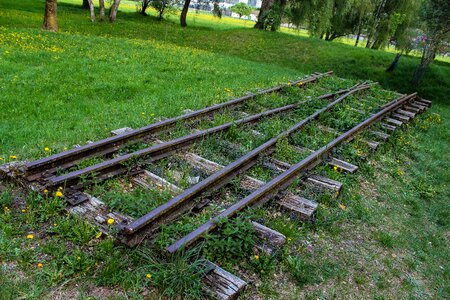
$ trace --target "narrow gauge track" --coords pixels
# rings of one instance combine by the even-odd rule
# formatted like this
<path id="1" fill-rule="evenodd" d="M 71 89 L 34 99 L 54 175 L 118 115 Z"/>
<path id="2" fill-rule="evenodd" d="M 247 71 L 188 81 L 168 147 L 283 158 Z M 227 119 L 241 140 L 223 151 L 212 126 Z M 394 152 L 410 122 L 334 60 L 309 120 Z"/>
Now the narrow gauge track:
<path id="1" fill-rule="evenodd" d="M 78 214 L 87 215 L 86 210 L 76 208 L 83 206 L 83 201 L 96 199 L 82 192 L 85 186 L 120 174 L 133 175 L 145 173 L 158 185 L 169 187 L 177 194 L 173 198 L 136 219 L 117 214 L 116 237 L 123 242 L 131 246 L 138 244 L 148 237 L 153 238 L 163 224 L 167 224 L 197 208 L 201 211 L 208 203 L 203 203 L 201 199 L 206 194 L 212 194 L 220 188 L 236 178 L 243 178 L 240 185 L 246 185 L 250 193 L 218 211 L 206 222 L 193 231 L 176 239 L 167 246 L 166 251 L 171 254 L 194 244 L 206 234 L 216 229 L 217 219 L 235 217 L 246 208 L 261 205 L 274 198 L 286 209 L 294 211 L 296 216 L 305 221 L 310 221 L 317 207 L 317 203 L 285 191 L 296 180 L 305 183 L 309 180 L 322 182 L 321 184 L 328 187 L 340 184 L 331 180 L 310 176 L 315 167 L 325 162 L 350 172 L 355 172 L 358 167 L 344 161 L 339 157 L 333 157 L 337 148 L 349 142 L 364 131 L 369 132 L 373 137 L 383 140 L 389 139 L 389 134 L 430 106 L 432 102 L 418 98 L 416 94 L 402 95 L 394 100 L 379 106 L 376 111 L 367 112 L 359 108 L 351 107 L 353 114 L 366 117 L 363 121 L 342 133 L 335 129 L 318 126 L 322 131 L 331 132 L 338 136 L 315 150 L 306 149 L 292 142 L 291 137 L 331 113 L 346 99 L 372 87 L 371 84 L 361 83 L 349 88 L 315 97 L 317 99 L 331 101 L 324 106 L 286 130 L 273 137 L 228 165 L 224 166 L 189 152 L 175 153 L 211 135 L 226 131 L 233 126 L 256 123 L 263 118 L 291 111 L 309 103 L 311 99 L 271 109 L 230 122 L 195 132 L 166 142 L 160 141 L 155 145 L 127 154 L 109 158 L 109 154 L 116 153 L 129 142 L 151 137 L 156 141 L 157 135 L 175 126 L 180 120 L 191 122 L 218 112 L 229 106 L 234 108 L 248 100 L 254 98 L 255 94 L 240 98 L 158 123 L 78 148 L 25 164 L 20 170 L 28 183 L 39 190 L 46 188 L 55 189 L 59 186 L 65 186 L 64 194 Z M 184 190 L 157 176 L 139 168 L 140 164 L 153 162 L 176 154 L 194 167 L 199 168 L 211 175 Z M 207 274 L 205 281 L 210 289 L 221 299 L 231 299 L 241 291 L 245 282 L 212 264 L 212 271 Z M 307 156 L 300 161 L 292 164 L 277 160 L 273 156 L 277 143 L 287 139 L 291 147 L 300 152 L 308 152 Z M 249 170 L 262 161 L 267 162 L 264 166 L 276 169 L 278 174 L 266 182 L 247 176 Z M 78 162 L 92 157 L 103 157 L 105 161 L 85 168 L 58 175 L 58 171 L 67 170 Z M 258 235 L 270 240 L 283 241 L 282 235 L 262 225 L 253 222 Z M 316 82 L 319 77 L 332 74 L 328 73 L 314 75 L 302 80 L 302 84 Z M 96 203 L 90 217 L 100 223 L 105 222 L 104 218 L 95 215 Z M 265 90 L 257 95 L 280 91 L 283 86 Z M 365 140 L 370 147 L 376 148 L 378 142 Z M 134 166 L 130 173 L 130 165 Z M 374 127 L 378 129 L 367 130 Z"/>
<path id="2" fill-rule="evenodd" d="M 54 175 L 57 170 L 66 169 L 74 165 L 81 160 L 98 156 L 102 156 L 116 152 L 123 147 L 126 143 L 142 139 L 151 135 L 159 134 L 172 128 L 180 122 L 192 122 L 205 117 L 209 117 L 226 109 L 236 109 L 247 101 L 253 99 L 258 96 L 278 92 L 288 85 L 280 85 L 255 93 L 250 93 L 245 96 L 234 99 L 176 117 L 168 119 L 134 130 L 79 147 L 72 149 L 30 162 L 25 163 L 21 171 L 26 174 L 27 181 L 32 182 Z M 306 78 L 290 82 L 289 85 L 298 85 L 302 87 L 315 82 L 321 77 L 330 75 L 334 72 L 330 71 L 325 73 L 314 73 Z"/>

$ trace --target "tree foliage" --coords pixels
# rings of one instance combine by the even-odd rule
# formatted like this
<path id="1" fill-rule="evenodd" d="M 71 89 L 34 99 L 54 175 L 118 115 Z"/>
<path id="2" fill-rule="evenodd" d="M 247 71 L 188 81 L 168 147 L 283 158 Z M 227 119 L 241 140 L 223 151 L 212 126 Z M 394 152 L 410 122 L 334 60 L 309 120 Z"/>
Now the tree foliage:
<path id="1" fill-rule="evenodd" d="M 250 15 L 253 9 L 251 7 L 244 3 L 241 2 L 231 7 L 231 11 L 239 15 L 239 18 L 243 17 L 241 16 L 246 16 Z"/>

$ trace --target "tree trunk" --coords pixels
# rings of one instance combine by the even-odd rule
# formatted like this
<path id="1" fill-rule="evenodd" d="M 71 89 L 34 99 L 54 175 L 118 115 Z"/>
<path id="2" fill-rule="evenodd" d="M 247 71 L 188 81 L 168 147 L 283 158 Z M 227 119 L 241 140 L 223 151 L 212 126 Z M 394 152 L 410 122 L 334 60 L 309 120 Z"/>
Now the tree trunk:
<path id="1" fill-rule="evenodd" d="M 90 16 L 91 21 L 94 22 L 95 22 L 95 10 L 93 2 L 93 0 L 88 0 L 89 4 Z"/>
<path id="2" fill-rule="evenodd" d="M 357 32 L 357 36 L 356 38 L 355 45 L 353 46 L 357 47 L 358 45 L 361 33 L 361 28 L 362 28 L 361 24 L 361 20 L 359 20 Z"/>
<path id="3" fill-rule="evenodd" d="M 413 86 L 415 86 L 419 85 L 424 75 L 430 64 L 433 60 L 437 49 L 437 44 L 433 41 L 432 40 L 430 44 L 425 45 L 422 56 L 421 61 L 415 72 L 413 76 L 412 82 Z"/>
<path id="4" fill-rule="evenodd" d="M 43 29 L 49 31 L 56 32 L 58 31 L 57 16 L 57 0 L 46 0 L 45 5 L 45 11 L 44 18 Z"/>
<path id="5" fill-rule="evenodd" d="M 90 8 L 89 5 L 89 0 L 83 0 L 82 4 L 82 8 L 88 10 Z"/>
<path id="6" fill-rule="evenodd" d="M 180 24 L 183 28 L 187 26 L 186 19 L 187 14 L 191 0 L 185 0 L 182 11 L 180 17 Z"/>
<path id="7" fill-rule="evenodd" d="M 265 19 L 268 13 L 272 7 L 275 1 L 276 0 L 263 0 L 261 6 L 260 11 L 258 15 L 258 19 L 254 27 L 254 28 L 259 29 L 265 29 L 264 22 L 265 24 Z"/>
<path id="8" fill-rule="evenodd" d="M 147 15 L 146 13 L 146 9 L 148 8 L 150 1 L 148 0 L 143 0 L 142 4 L 142 8 L 140 13 L 145 16 Z"/>
<path id="9" fill-rule="evenodd" d="M 114 1 L 110 9 L 109 20 L 112 23 L 114 23 L 116 20 L 118 8 L 121 0 L 114 0 Z"/>
<path id="10" fill-rule="evenodd" d="M 330 33 L 328 30 L 325 35 L 325 40 L 329 41 L 330 39 Z"/>
<path id="11" fill-rule="evenodd" d="M 402 55 L 401 53 L 398 53 L 391 64 L 386 70 L 386 72 L 390 72 L 394 71 L 394 70 L 397 66 L 398 62 Z"/>
<path id="12" fill-rule="evenodd" d="M 104 21 L 105 15 L 105 9 L 104 0 L 99 0 L 99 21 Z"/>

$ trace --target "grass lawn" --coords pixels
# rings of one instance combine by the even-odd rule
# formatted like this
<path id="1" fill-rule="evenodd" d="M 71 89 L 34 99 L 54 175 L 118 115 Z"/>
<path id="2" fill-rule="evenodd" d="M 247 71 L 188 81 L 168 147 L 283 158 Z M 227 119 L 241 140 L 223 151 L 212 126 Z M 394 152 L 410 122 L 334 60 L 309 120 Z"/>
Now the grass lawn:
<path id="1" fill-rule="evenodd" d="M 333 70 L 342 78 L 379 81 L 383 88 L 406 92 L 414 91 L 408 82 L 419 60 L 415 57 L 402 57 L 397 70 L 390 75 L 384 71 L 394 57 L 393 53 L 359 48 L 286 33 L 263 32 L 250 29 L 252 24 L 229 18 L 218 20 L 209 15 L 190 13 L 188 20 L 189 28 L 180 29 L 175 15 L 160 23 L 153 17 L 136 16 L 132 2 L 124 2 L 116 24 L 92 24 L 87 13 L 77 7 L 79 1 L 59 1 L 59 34 L 41 32 L 44 0 L 2 0 L 0 7 L 0 163 L 13 159 L 27 160 L 46 156 L 45 146 L 55 152 L 107 136 L 110 130 L 125 126 L 138 127 L 152 122 L 158 117 L 180 115 L 184 109 L 199 108 L 317 71 Z M 418 91 L 423 97 L 433 101 L 433 108 L 409 127 L 398 133 L 365 163 L 359 173 L 347 177 L 343 194 L 335 202 L 320 205 L 318 223 L 313 227 L 288 222 L 272 224 L 275 230 L 295 236 L 275 265 L 267 265 L 268 274 L 258 275 L 243 300 L 254 294 L 265 298 L 296 299 L 302 298 L 439 299 L 450 297 L 449 282 L 449 174 L 450 106 L 447 98 L 450 93 L 450 69 L 448 63 L 440 61 L 432 65 Z M 137 250 L 132 251 L 113 245 L 112 240 L 96 237 L 98 231 L 79 220 L 61 214 L 61 203 L 53 198 L 42 207 L 43 199 L 33 196 L 17 199 L 7 185 L 0 198 L 0 274 L 1 298 L 114 298 L 138 298 L 151 295 L 159 285 L 146 276 L 151 259 Z M 171 265 L 190 273 L 190 268 L 179 259 Z"/>

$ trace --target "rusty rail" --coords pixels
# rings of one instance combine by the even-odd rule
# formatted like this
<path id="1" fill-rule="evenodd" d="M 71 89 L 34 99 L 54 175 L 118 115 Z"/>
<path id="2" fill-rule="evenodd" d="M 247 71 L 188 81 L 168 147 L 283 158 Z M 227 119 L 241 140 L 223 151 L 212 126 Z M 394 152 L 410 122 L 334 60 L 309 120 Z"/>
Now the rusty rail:
<path id="1" fill-rule="evenodd" d="M 240 125 L 257 121 L 264 117 L 292 110 L 305 103 L 305 101 L 298 103 L 284 106 L 253 115 L 231 122 L 200 131 L 166 142 L 159 144 L 128 154 L 123 155 L 94 165 L 83 169 L 74 171 L 60 176 L 55 176 L 48 178 L 47 188 L 51 188 L 56 186 L 65 185 L 70 187 L 78 182 L 80 178 L 85 177 L 91 174 L 96 174 L 98 180 L 109 178 L 108 173 L 120 174 L 130 170 L 123 165 L 134 159 L 141 158 L 150 161 L 155 161 L 166 157 L 170 155 L 174 152 L 185 148 L 197 141 L 209 135 L 216 134 L 224 131 L 230 128 L 234 125 Z M 348 89 L 339 91 L 333 94 L 326 94 L 320 99 L 333 97 L 333 95 L 345 93 L 350 93 L 366 88 L 366 85 L 362 85 L 349 92 Z"/>
<path id="2" fill-rule="evenodd" d="M 275 92 L 280 90 L 288 85 L 281 85 L 242 97 L 238 98 L 179 116 L 155 123 L 149 125 L 120 135 L 111 137 L 89 144 L 40 159 L 25 164 L 25 172 L 33 180 L 40 176 L 30 176 L 53 168 L 62 166 L 67 167 L 72 166 L 76 161 L 90 157 L 112 153 L 122 148 L 125 143 L 141 138 L 145 136 L 163 131 L 168 129 L 180 122 L 192 121 L 201 117 L 215 113 L 228 107 L 240 105 L 245 101 L 253 98 L 259 95 Z M 304 79 L 291 82 L 293 85 L 302 82 L 302 86 L 315 81 L 321 77 L 330 75 L 334 72 L 330 71 L 322 74 L 315 74 Z"/>
<path id="3" fill-rule="evenodd" d="M 361 90 L 367 89 L 371 86 L 364 83 L 346 90 L 337 92 L 343 94 L 342 96 L 317 111 L 285 131 L 261 145 L 219 171 L 213 174 L 204 180 L 186 190 L 182 193 L 172 199 L 129 224 L 120 228 L 122 232 L 129 235 L 135 233 L 140 229 L 144 227 L 157 227 L 161 222 L 169 220 L 169 216 L 175 212 L 185 211 L 182 206 L 202 193 L 219 187 L 228 182 L 255 164 L 258 158 L 262 154 L 273 151 L 275 145 L 280 139 L 286 137 L 299 130 L 307 124 L 318 117 L 322 113 L 327 111 L 337 104 L 341 102 L 349 96 Z M 328 98 L 331 94 L 327 94 L 318 97 L 319 99 Z"/>
<path id="4" fill-rule="evenodd" d="M 388 106 L 330 142 L 318 150 L 313 152 L 307 157 L 267 183 L 246 197 L 228 208 L 193 231 L 166 248 L 169 253 L 173 253 L 180 249 L 193 243 L 206 233 L 213 230 L 216 226 L 218 220 L 222 218 L 229 218 L 246 208 L 251 206 L 260 205 L 264 203 L 285 189 L 296 179 L 304 174 L 323 160 L 330 152 L 334 148 L 343 142 L 353 139 L 356 134 L 373 124 L 407 102 L 413 100 L 417 94 L 415 93 L 407 96 L 402 96 Z"/>

